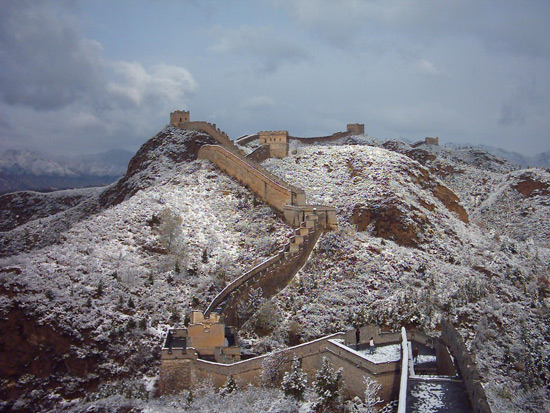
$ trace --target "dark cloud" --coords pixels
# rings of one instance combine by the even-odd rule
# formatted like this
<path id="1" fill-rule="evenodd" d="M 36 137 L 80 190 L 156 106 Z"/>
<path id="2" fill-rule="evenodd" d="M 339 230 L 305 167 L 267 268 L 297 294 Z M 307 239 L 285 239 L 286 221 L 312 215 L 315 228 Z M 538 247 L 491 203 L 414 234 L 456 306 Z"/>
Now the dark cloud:
<path id="1" fill-rule="evenodd" d="M 24 2 L 10 2 L 0 15 L 0 54 L 2 58 L 2 69 L 0 73 L 0 94 L 3 100 L 10 104 L 26 105 L 38 110 L 51 110 L 58 109 L 70 104 L 83 97 L 101 92 L 105 85 L 103 74 L 103 63 L 101 46 L 96 42 L 83 39 L 70 19 L 65 19 L 47 3 L 30 6 Z"/>
<path id="2" fill-rule="evenodd" d="M 542 97 L 537 90 L 536 81 L 532 80 L 529 82 L 523 82 L 516 90 L 511 97 L 504 101 L 502 105 L 498 122 L 500 125 L 507 126 L 516 124 L 519 125 L 524 125 L 529 115 L 535 111 L 534 108 L 536 108 L 539 103 L 543 103 Z"/>

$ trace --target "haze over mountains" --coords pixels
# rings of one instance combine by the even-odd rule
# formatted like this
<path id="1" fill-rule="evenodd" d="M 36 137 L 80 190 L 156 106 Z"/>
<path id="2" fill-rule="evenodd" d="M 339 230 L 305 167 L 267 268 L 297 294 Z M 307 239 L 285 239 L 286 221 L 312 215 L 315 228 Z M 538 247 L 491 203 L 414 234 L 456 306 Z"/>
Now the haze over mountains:
<path id="1" fill-rule="evenodd" d="M 501 148 L 480 144 L 482 145 L 471 145 L 471 147 L 478 148 L 488 152 L 498 157 L 506 160 L 513 164 L 523 167 L 533 167 L 550 168 L 550 151 L 542 152 L 531 156 L 512 151 L 508 151 Z M 446 147 L 459 148 L 469 147 L 469 145 L 450 143 L 445 145 Z"/>
<path id="2" fill-rule="evenodd" d="M 12 192 L 22 190 L 30 190 L 49 191 L 59 189 L 106 185 L 112 182 L 124 174 L 130 159 L 134 153 L 119 149 L 95 154 L 64 156 L 58 156 L 46 154 L 41 154 L 28 150 L 19 150 L 11 149 L 0 153 L 0 193 Z"/>

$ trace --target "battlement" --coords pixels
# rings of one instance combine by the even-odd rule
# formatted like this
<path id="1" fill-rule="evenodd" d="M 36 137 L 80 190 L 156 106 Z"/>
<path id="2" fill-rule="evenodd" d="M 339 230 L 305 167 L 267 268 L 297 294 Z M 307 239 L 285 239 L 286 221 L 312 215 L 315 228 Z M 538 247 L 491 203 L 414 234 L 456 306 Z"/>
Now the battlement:
<path id="1" fill-rule="evenodd" d="M 434 145 L 438 146 L 439 144 L 439 138 L 437 137 L 434 138 L 430 137 L 426 137 L 425 140 L 425 144 L 428 145 Z"/>
<path id="2" fill-rule="evenodd" d="M 415 142 L 410 145 L 411 147 L 416 148 L 422 145 L 426 145 L 439 146 L 439 138 L 437 137 L 434 138 L 430 137 L 426 137 L 424 141 L 419 141 Z"/>

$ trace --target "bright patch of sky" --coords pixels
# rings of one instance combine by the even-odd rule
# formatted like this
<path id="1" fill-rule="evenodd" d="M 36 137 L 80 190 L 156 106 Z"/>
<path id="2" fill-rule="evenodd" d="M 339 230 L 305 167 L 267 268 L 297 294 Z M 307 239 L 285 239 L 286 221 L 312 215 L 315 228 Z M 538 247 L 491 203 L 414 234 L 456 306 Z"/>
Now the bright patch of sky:
<path id="1" fill-rule="evenodd" d="M 142 0 L 98 1 L 66 0 L 5 0 L 0 18 L 0 149 L 21 148 L 52 152 L 97 152 L 114 148 L 136 149 L 167 123 L 170 110 L 190 109 L 192 119 L 215 122 L 233 138 L 260 130 L 284 129 L 297 136 L 328 134 L 345 129 L 347 123 L 365 123 L 367 133 L 380 139 L 422 139 L 427 136 L 439 136 L 442 142 L 484 144 L 529 154 L 550 150 L 550 77 L 550 27 L 546 23 L 550 13 L 550 3 L 535 0 L 473 1 L 400 0 L 391 2 L 379 0 L 260 0 L 256 1 Z"/>

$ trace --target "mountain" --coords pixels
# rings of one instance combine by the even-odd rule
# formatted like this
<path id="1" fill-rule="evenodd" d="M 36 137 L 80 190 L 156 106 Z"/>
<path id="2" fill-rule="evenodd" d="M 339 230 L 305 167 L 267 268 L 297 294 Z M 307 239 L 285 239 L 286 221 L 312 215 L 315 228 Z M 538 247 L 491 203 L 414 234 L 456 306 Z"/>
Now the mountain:
<path id="1" fill-rule="evenodd" d="M 124 174 L 128 161 L 132 154 L 123 150 L 116 150 L 90 155 L 77 155 L 69 157 L 56 157 L 37 153 L 27 150 L 6 150 L 0 154 L 0 193 L 12 192 L 22 190 L 45 190 L 49 191 L 57 189 L 105 185 L 112 182 Z"/>
<path id="2" fill-rule="evenodd" d="M 549 411 L 550 401 L 546 386 L 550 378 L 548 314 L 550 295 L 548 267 L 550 260 L 550 174 L 541 168 L 523 170 L 478 148 L 454 149 L 431 146 L 412 147 L 406 143 L 352 137 L 325 144 L 297 144 L 285 159 L 267 159 L 261 165 L 283 180 L 306 191 L 308 202 L 335 206 L 339 229 L 324 233 L 295 279 L 268 302 L 274 316 L 269 328 L 254 316 L 240 331 L 241 345 L 252 352 L 265 352 L 352 327 L 356 323 L 377 323 L 387 329 L 411 325 L 437 337 L 443 316 L 453 322 L 472 354 L 493 411 Z M 41 194 L 25 192 L 0 196 L 2 228 L 0 234 L 0 379 L 0 410 L 25 411 L 173 411 L 184 402 L 176 398 L 146 399 L 154 394 L 154 383 L 159 371 L 159 344 L 167 327 L 184 322 L 184 314 L 191 308 L 203 309 L 227 284 L 272 255 L 295 233 L 279 214 L 263 203 L 248 189 L 196 154 L 201 145 L 216 143 L 207 134 L 167 127 L 145 143 L 130 161 L 124 177 L 104 188 L 75 189 Z M 212 391 L 206 394 L 213 399 L 221 397 Z"/>
<path id="3" fill-rule="evenodd" d="M 543 152 L 533 156 L 526 155 L 515 152 L 509 151 L 496 147 L 485 145 L 471 145 L 471 147 L 480 149 L 500 158 L 504 159 L 511 163 L 525 168 L 530 167 L 550 168 L 550 151 Z M 465 146 L 452 143 L 444 145 L 447 147 L 457 149 Z"/>

